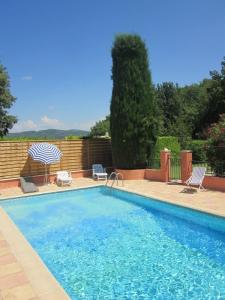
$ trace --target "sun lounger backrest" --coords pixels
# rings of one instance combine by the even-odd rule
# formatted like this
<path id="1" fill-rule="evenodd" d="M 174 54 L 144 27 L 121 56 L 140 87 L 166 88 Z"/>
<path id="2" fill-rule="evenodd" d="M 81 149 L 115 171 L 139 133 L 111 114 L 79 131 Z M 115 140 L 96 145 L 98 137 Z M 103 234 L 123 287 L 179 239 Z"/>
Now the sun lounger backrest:
<path id="1" fill-rule="evenodd" d="M 69 173 L 66 171 L 57 171 L 57 177 L 60 177 L 58 176 L 63 177 L 69 177 Z"/>
<path id="2" fill-rule="evenodd" d="M 206 172 L 206 168 L 204 167 L 194 167 L 193 169 L 191 182 L 199 182 L 203 180 L 201 179 L 203 179 Z"/>
<path id="3" fill-rule="evenodd" d="M 100 164 L 94 164 L 92 165 L 93 173 L 103 173 L 104 171 L 103 166 Z"/>

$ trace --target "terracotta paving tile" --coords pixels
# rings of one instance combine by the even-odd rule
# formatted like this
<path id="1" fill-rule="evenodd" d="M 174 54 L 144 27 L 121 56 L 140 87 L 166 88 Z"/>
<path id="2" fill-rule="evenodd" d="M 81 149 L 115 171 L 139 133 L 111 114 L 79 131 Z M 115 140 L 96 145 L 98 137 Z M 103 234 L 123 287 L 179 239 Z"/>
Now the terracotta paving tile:
<path id="1" fill-rule="evenodd" d="M 7 241 L 5 240 L 0 240 L 0 249 L 4 247 L 7 247 L 8 245 Z"/>
<path id="2" fill-rule="evenodd" d="M 11 254 L 6 254 L 8 255 L 0 256 L 0 265 L 3 265 L 11 263 L 16 262 L 16 260 L 15 256 Z"/>
<path id="3" fill-rule="evenodd" d="M 10 248 L 8 247 L 3 247 L 5 248 L 0 248 L 0 256 L 4 256 L 4 255 L 12 253 L 10 252 Z"/>
<path id="4" fill-rule="evenodd" d="M 62 294 L 60 293 L 55 292 L 54 294 L 54 292 L 52 293 L 46 294 L 42 296 L 40 296 L 40 300 L 62 300 Z"/>
<path id="5" fill-rule="evenodd" d="M 0 289 L 8 289 L 16 287 L 22 285 L 26 283 L 28 283 L 28 281 L 27 277 L 26 277 L 24 272 L 17 272 L 19 273 L 9 275 L 4 277 L 0 278 Z"/>
<path id="6" fill-rule="evenodd" d="M 12 299 L 23 300 L 28 300 L 35 299 L 36 296 L 30 284 L 26 284 L 10 289 L 6 289 L 2 291 L 2 296 L 3 300 L 8 300 L 8 297 L 11 297 Z M 12 298 L 13 297 L 15 298 Z"/>
<path id="7" fill-rule="evenodd" d="M 11 274 L 17 273 L 22 271 L 22 269 L 20 265 L 17 262 L 13 263 L 4 265 L 0 265 L 0 278 L 8 275 Z"/>

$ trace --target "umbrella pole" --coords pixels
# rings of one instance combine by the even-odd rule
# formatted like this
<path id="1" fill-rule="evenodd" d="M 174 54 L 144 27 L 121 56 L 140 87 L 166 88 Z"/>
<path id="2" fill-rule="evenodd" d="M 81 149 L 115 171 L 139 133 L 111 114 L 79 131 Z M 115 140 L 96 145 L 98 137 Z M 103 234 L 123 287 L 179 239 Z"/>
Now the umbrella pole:
<path id="1" fill-rule="evenodd" d="M 47 177 L 47 164 L 45 164 L 45 184 L 47 185 L 48 178 Z"/>

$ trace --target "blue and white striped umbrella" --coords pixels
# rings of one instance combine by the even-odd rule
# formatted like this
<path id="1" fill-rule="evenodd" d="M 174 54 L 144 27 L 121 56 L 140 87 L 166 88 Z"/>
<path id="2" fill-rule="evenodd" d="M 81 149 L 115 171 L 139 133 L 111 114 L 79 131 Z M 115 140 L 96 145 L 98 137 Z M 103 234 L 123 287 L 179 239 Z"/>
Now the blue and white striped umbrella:
<path id="1" fill-rule="evenodd" d="M 29 148 L 28 153 L 32 158 L 33 160 L 38 161 L 46 165 L 59 162 L 61 158 L 62 154 L 60 150 L 55 145 L 47 143 L 35 143 Z"/>

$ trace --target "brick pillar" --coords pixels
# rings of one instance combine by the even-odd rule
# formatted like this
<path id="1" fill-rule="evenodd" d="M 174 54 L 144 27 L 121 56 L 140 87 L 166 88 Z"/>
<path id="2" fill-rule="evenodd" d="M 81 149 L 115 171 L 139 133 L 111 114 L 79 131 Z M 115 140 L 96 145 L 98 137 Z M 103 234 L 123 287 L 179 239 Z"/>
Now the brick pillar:
<path id="1" fill-rule="evenodd" d="M 169 181 L 170 167 L 170 157 L 171 153 L 170 150 L 162 150 L 160 153 L 161 172 L 161 178 L 163 182 L 167 182 Z"/>
<path id="2" fill-rule="evenodd" d="M 192 170 L 192 151 L 188 150 L 185 150 L 181 151 L 181 177 L 182 183 L 186 183 L 184 182 L 191 176 Z"/>

